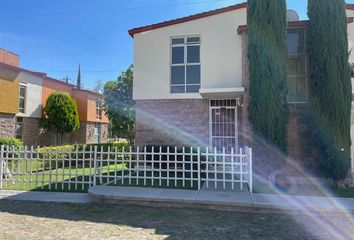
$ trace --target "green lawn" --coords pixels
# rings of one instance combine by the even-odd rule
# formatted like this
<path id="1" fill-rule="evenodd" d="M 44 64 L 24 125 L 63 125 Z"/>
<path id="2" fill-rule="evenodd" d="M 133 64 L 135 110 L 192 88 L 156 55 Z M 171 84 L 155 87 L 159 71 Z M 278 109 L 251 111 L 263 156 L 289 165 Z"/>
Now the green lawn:
<path id="1" fill-rule="evenodd" d="M 317 188 L 308 188 L 304 187 L 302 188 L 300 187 L 298 191 L 295 192 L 291 191 L 285 191 L 270 185 L 256 181 L 254 181 L 254 193 L 267 194 L 276 194 L 293 195 L 314 196 L 321 196 L 325 197 L 332 196 L 330 197 L 350 198 L 354 198 L 354 188 L 337 188 L 331 187 L 323 188 L 325 187 Z"/>
<path id="2" fill-rule="evenodd" d="M 31 165 L 29 161 L 23 162 L 16 166 L 11 165 L 8 167 L 17 169 L 18 174 L 14 174 L 11 180 L 3 180 L 3 190 L 44 191 L 49 191 L 82 192 L 87 192 L 89 187 L 93 184 L 93 177 L 94 172 L 93 167 L 80 165 L 74 166 L 49 170 L 50 169 L 44 167 L 41 161 L 31 161 Z M 113 163 L 108 166 L 103 166 L 102 171 L 102 178 L 96 177 L 96 184 L 102 184 L 107 183 L 114 180 L 115 176 L 121 176 L 124 168 L 122 164 L 115 164 Z M 128 174 L 125 170 L 123 174 Z"/>

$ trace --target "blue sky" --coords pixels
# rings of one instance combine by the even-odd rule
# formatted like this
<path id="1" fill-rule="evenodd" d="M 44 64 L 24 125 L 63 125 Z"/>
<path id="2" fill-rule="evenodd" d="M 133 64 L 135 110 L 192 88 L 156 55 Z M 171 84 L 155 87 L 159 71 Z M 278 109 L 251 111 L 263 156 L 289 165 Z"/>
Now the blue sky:
<path id="1" fill-rule="evenodd" d="M 63 0 L 59 1 L 37 0 L 1 0 L 0 33 L 0 48 L 7 49 L 20 55 L 20 66 L 29 70 L 46 72 L 50 76 L 60 79 L 67 75 L 72 81 L 76 81 L 77 69 L 79 63 L 81 64 L 83 85 L 87 88 L 91 88 L 97 80 L 106 81 L 113 80 L 133 62 L 133 42 L 127 31 L 132 28 L 167 20 L 242 2 L 238 0 L 133 0 L 126 1 L 120 0 Z M 302 19 L 306 19 L 306 8 L 307 0 L 288 0 L 288 7 L 297 11 Z"/>

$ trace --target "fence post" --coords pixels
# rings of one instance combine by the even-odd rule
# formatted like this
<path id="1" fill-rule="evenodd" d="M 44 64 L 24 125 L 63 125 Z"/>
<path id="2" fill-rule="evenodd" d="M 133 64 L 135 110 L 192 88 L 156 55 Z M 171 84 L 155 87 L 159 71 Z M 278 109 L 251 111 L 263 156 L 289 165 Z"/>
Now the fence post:
<path id="1" fill-rule="evenodd" d="M 198 190 L 201 190 L 201 155 L 200 148 L 199 146 L 197 150 L 198 154 L 198 168 L 197 166 L 198 174 Z"/>
<path id="2" fill-rule="evenodd" d="M 249 174 L 248 172 L 249 182 L 249 188 L 251 194 L 253 191 L 253 169 L 252 165 L 253 163 L 252 148 L 246 147 L 247 151 L 248 158 Z"/>
<path id="3" fill-rule="evenodd" d="M 4 167 L 3 161 L 4 153 L 4 145 L 1 145 L 0 158 L 0 189 L 4 188 L 3 187 L 3 179 L 4 171 L 3 167 Z"/>
<path id="4" fill-rule="evenodd" d="M 94 164 L 93 163 L 94 167 L 94 173 L 93 186 L 96 186 L 96 179 L 97 163 L 97 146 L 94 146 L 94 160 L 93 158 Z"/>

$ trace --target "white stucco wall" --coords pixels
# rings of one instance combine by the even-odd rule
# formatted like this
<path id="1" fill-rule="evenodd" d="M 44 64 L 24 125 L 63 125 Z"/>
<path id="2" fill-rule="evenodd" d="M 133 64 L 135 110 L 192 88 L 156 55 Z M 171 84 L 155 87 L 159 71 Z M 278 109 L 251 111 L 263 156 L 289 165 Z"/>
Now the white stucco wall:
<path id="1" fill-rule="evenodd" d="M 237 26 L 246 24 L 247 20 L 246 8 L 237 10 L 171 26 L 137 34 L 134 37 L 134 87 L 133 96 L 135 100 L 150 99 L 198 99 L 202 96 L 198 93 L 170 94 L 170 58 L 171 50 L 170 41 L 171 37 L 180 36 L 197 35 L 201 35 L 201 88 L 231 88 L 242 87 L 242 57 L 241 36 L 237 34 Z"/>
<path id="2" fill-rule="evenodd" d="M 39 77 L 29 73 L 21 72 L 20 75 L 20 84 L 23 84 L 27 86 L 26 97 L 25 108 L 25 112 L 24 114 L 20 113 L 17 114 L 17 116 L 26 117 L 41 118 L 42 116 L 42 107 L 41 103 L 42 99 L 42 78 Z"/>

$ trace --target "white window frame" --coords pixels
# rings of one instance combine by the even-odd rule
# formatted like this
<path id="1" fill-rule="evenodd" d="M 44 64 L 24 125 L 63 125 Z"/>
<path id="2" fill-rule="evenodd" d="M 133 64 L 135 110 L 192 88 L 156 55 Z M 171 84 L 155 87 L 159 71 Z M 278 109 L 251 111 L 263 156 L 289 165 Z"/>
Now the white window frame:
<path id="1" fill-rule="evenodd" d="M 305 77 L 305 85 L 306 89 L 305 96 L 306 100 L 297 102 L 297 101 L 288 101 L 289 104 L 307 104 L 308 102 L 308 95 L 309 91 L 308 86 L 309 77 L 308 68 L 308 63 L 307 44 L 307 32 L 305 28 L 290 28 L 287 30 L 302 30 L 304 34 L 304 41 L 305 47 L 304 45 L 305 59 L 305 71 L 304 75 L 287 75 L 287 77 Z M 289 58 L 289 57 L 300 56 L 303 54 L 291 54 L 287 53 L 287 62 Z"/>
<path id="2" fill-rule="evenodd" d="M 186 36 L 174 36 L 170 38 L 170 81 L 169 79 L 170 87 L 170 93 L 173 94 L 188 94 L 199 93 L 197 92 L 187 92 L 187 86 L 199 86 L 199 90 L 201 87 L 201 81 L 202 77 L 201 66 L 201 48 L 202 40 L 200 35 L 190 35 Z M 190 66 L 199 66 L 200 68 L 200 83 L 198 84 L 187 84 L 187 67 Z M 175 67 L 182 66 L 184 67 L 184 84 L 172 84 L 172 67 L 176 66 Z M 173 47 L 184 47 L 184 63 L 180 64 L 174 64 L 172 63 L 172 59 L 173 55 L 172 52 Z M 199 46 L 199 63 L 188 63 L 188 59 L 187 52 L 188 46 Z M 184 88 L 184 92 L 180 93 L 173 93 L 172 91 L 172 87 L 181 87 L 183 86 Z M 199 38 L 199 43 L 192 43 L 188 44 L 187 42 L 188 38 Z M 182 39 L 180 38 L 184 38 L 184 43 L 182 44 L 172 44 L 173 39 Z"/>
<path id="3" fill-rule="evenodd" d="M 26 106 L 27 90 L 27 85 L 25 84 L 20 84 L 19 87 L 19 93 L 18 108 L 18 112 L 24 114 L 26 113 Z M 20 106 L 20 100 L 23 99 L 24 101 L 24 105 L 22 109 Z M 25 89 L 25 91 L 24 96 L 21 96 L 21 87 Z"/>
<path id="4" fill-rule="evenodd" d="M 103 100 L 98 98 L 96 100 L 96 119 L 98 119 L 102 120 L 102 114 L 103 110 L 102 112 L 103 106 Z"/>

